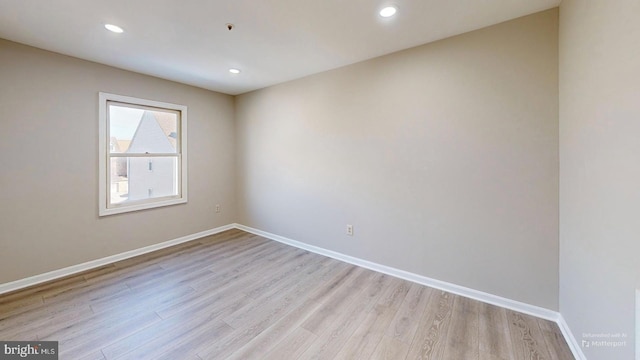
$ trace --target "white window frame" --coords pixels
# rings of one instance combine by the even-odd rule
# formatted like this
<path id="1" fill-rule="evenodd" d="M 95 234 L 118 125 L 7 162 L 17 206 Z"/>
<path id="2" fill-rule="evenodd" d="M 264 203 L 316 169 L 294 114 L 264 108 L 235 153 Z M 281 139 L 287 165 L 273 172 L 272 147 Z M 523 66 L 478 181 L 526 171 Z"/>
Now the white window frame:
<path id="1" fill-rule="evenodd" d="M 99 91 L 99 202 L 99 216 L 104 216 L 161 207 L 184 203 L 188 202 L 187 179 L 187 106 L 107 93 Z M 177 148 L 178 168 L 178 195 L 172 196 L 148 199 L 127 203 L 114 204 L 109 207 L 110 187 L 110 173 L 111 169 L 110 162 L 111 156 L 109 147 L 110 141 L 108 110 L 108 102 L 116 102 L 130 105 L 134 107 L 139 106 L 157 108 L 161 110 L 168 110 L 180 112 L 179 131 L 179 139 Z"/>

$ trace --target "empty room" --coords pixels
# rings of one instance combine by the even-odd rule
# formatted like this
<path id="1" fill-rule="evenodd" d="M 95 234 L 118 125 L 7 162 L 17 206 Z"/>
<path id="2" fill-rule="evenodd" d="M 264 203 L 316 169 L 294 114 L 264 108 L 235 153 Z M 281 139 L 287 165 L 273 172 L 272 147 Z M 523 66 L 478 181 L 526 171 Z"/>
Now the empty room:
<path id="1" fill-rule="evenodd" d="M 640 317 L 640 140 L 640 2 L 636 0 L 433 0 L 317 1 L 263 0 L 156 1 L 0 0 L 0 265 L 0 359 L 472 359 L 483 360 L 546 359 L 639 360 Z"/>

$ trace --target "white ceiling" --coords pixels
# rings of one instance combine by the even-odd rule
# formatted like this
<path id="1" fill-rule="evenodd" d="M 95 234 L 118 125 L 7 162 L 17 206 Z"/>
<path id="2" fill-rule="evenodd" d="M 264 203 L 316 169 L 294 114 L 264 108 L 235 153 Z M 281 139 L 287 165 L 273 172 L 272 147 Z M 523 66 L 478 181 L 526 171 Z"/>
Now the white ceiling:
<path id="1" fill-rule="evenodd" d="M 0 0 L 0 37 L 48 50 L 212 90 L 235 95 L 430 42 L 557 6 L 561 0 L 109 0 Z M 398 7 L 397 15 L 389 19 L 382 19 L 377 12 L 388 3 Z M 104 23 L 113 23 L 125 29 L 124 34 L 114 34 L 104 29 Z M 234 75 L 227 71 L 232 67 L 242 69 L 242 74 Z M 231 32 L 227 30 L 226 23 L 232 23 L 236 26 Z"/>

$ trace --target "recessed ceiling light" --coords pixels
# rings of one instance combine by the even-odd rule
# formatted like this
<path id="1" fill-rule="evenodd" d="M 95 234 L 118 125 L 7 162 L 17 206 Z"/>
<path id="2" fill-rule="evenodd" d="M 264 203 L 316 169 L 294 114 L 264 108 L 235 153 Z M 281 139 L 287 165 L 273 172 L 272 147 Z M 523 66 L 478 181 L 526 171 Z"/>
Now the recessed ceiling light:
<path id="1" fill-rule="evenodd" d="M 229 72 L 233 74 L 238 74 L 242 71 L 240 70 L 235 68 L 231 68 L 230 70 L 229 68 Z"/>
<path id="2" fill-rule="evenodd" d="M 110 24 L 105 24 L 105 28 L 110 31 L 116 33 L 123 33 L 124 31 L 122 28 L 116 25 Z"/>
<path id="3" fill-rule="evenodd" d="M 391 6 L 387 7 L 386 7 L 380 10 L 380 13 L 379 11 L 380 16 L 387 18 L 392 16 L 396 14 L 397 10 L 395 7 Z"/>

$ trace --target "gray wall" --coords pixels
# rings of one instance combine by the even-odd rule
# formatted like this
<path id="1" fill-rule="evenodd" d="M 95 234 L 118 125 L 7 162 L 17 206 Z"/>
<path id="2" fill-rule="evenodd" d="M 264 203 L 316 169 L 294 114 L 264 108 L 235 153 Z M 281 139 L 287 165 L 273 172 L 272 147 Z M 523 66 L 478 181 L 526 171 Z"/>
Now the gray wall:
<path id="1" fill-rule="evenodd" d="M 590 360 L 634 359 L 634 307 L 635 289 L 640 287 L 640 23 L 640 2 L 636 0 L 563 0 L 560 9 L 560 280 L 560 309 L 578 341 L 583 340 L 583 334 L 627 334 L 627 345 L 619 348 L 601 347 L 582 348 Z"/>
<path id="2" fill-rule="evenodd" d="M 0 284 L 176 238 L 235 222 L 235 153 L 234 101 L 233 97 L 117 69 L 5 41 L 0 41 L 0 154 Z M 98 218 L 98 180 L 98 91 L 188 105 L 189 185 L 189 204 Z M 221 204 L 223 212 L 215 214 L 215 204 Z"/>
<path id="3" fill-rule="evenodd" d="M 473 32 L 321 74 L 239 96 L 236 100 L 238 155 L 238 211 L 240 223 L 300 241 L 397 268 L 550 309 L 558 310 L 558 28 L 557 8 Z M 346 224 L 354 224 L 355 237 L 345 235 Z"/>

